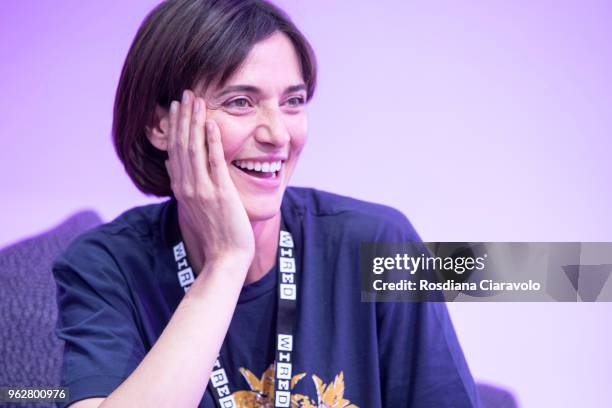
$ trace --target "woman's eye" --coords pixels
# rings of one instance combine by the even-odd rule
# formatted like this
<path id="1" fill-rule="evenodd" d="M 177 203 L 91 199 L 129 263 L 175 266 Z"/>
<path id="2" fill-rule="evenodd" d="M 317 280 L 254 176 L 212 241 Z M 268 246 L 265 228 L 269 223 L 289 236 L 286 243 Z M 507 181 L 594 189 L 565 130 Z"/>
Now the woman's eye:
<path id="1" fill-rule="evenodd" d="M 292 107 L 296 107 L 304 104 L 305 102 L 304 98 L 300 96 L 301 97 L 293 97 L 289 99 L 288 99 L 287 103 Z"/>
<path id="2" fill-rule="evenodd" d="M 237 98 L 226 102 L 225 106 L 230 107 L 245 108 L 250 106 L 250 101 L 246 98 Z"/>

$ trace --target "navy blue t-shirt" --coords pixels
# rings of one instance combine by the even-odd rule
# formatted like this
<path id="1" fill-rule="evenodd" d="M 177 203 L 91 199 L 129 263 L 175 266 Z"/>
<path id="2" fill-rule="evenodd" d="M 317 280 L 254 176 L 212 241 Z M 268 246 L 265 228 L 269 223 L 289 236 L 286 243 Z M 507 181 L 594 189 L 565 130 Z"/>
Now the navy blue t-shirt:
<path id="1" fill-rule="evenodd" d="M 360 242 L 400 242 L 420 240 L 407 218 L 396 209 L 312 189 L 291 187 L 285 192 L 281 208 L 283 220 L 294 238 L 301 275 L 299 286 L 293 360 L 293 398 L 297 406 L 308 407 L 332 406 L 369 408 L 384 407 L 478 407 L 475 387 L 444 303 L 361 302 L 359 267 Z M 62 385 L 70 388 L 70 403 L 85 398 L 107 396 L 129 376 L 157 340 L 184 295 L 184 291 L 179 284 L 172 246 L 180 240 L 176 200 L 131 209 L 114 220 L 82 235 L 56 260 L 53 270 L 57 282 L 59 313 L 57 334 L 65 343 Z M 272 401 L 277 298 L 276 287 L 276 266 L 259 280 L 243 287 L 221 352 L 238 407 L 248 406 L 258 393 L 267 394 Z M 215 407 L 207 390 L 199 407 Z"/>

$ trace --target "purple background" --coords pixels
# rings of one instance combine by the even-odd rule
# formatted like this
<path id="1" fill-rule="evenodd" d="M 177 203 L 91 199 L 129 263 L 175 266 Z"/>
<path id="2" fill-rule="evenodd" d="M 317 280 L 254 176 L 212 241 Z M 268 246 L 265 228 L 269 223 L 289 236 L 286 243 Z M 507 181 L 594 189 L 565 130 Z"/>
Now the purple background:
<path id="1" fill-rule="evenodd" d="M 470 1 L 378 1 L 279 1 L 312 41 L 320 64 L 320 83 L 310 108 L 310 138 L 292 182 L 393 205 L 406 213 L 426 241 L 612 241 L 611 147 L 612 121 L 612 3 L 603 1 Z M 129 207 L 153 201 L 133 187 L 116 158 L 109 138 L 114 91 L 126 52 L 141 20 L 156 1 L 30 1 L 0 2 L 0 88 L 2 92 L 0 130 L 0 170 L 2 186 L 0 246 L 51 227 L 79 208 L 93 207 L 108 221 Z M 612 304 L 462 304 L 448 305 L 475 378 L 511 388 L 525 407 L 611 406 L 612 371 Z"/>

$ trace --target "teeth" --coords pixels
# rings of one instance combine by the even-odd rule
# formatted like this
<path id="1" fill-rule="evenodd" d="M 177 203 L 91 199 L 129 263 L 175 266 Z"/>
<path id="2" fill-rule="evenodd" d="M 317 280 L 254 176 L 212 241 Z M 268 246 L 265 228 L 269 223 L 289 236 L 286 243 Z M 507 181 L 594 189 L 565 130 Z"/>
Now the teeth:
<path id="1" fill-rule="evenodd" d="M 281 169 L 282 165 L 282 161 L 268 162 L 261 162 L 245 161 L 240 160 L 233 162 L 237 167 L 245 169 L 258 171 L 263 172 L 275 172 Z"/>

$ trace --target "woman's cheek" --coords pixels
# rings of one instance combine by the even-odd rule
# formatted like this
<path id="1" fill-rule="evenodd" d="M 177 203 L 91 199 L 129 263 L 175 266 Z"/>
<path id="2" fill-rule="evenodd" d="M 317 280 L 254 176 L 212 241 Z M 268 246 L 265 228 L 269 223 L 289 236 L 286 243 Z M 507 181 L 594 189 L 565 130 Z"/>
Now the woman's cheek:
<path id="1" fill-rule="evenodd" d="M 244 129 L 240 126 L 236 126 L 236 122 L 224 120 L 220 115 L 210 115 L 209 119 L 214 120 L 217 124 L 219 128 L 221 136 L 221 140 L 226 160 L 233 159 L 245 140 L 243 135 L 246 134 Z"/>
<path id="2" fill-rule="evenodd" d="M 241 144 L 236 139 L 232 137 L 232 133 L 230 131 L 226 131 L 224 134 L 222 130 L 221 136 L 224 151 L 224 155 L 227 161 L 229 161 L 236 157 L 240 149 Z"/>
<path id="3" fill-rule="evenodd" d="M 293 120 L 289 123 L 290 131 L 292 138 L 292 144 L 296 147 L 301 148 L 305 143 L 307 139 L 308 127 L 308 122 L 307 117 L 304 113 L 303 115 L 294 116 Z"/>

